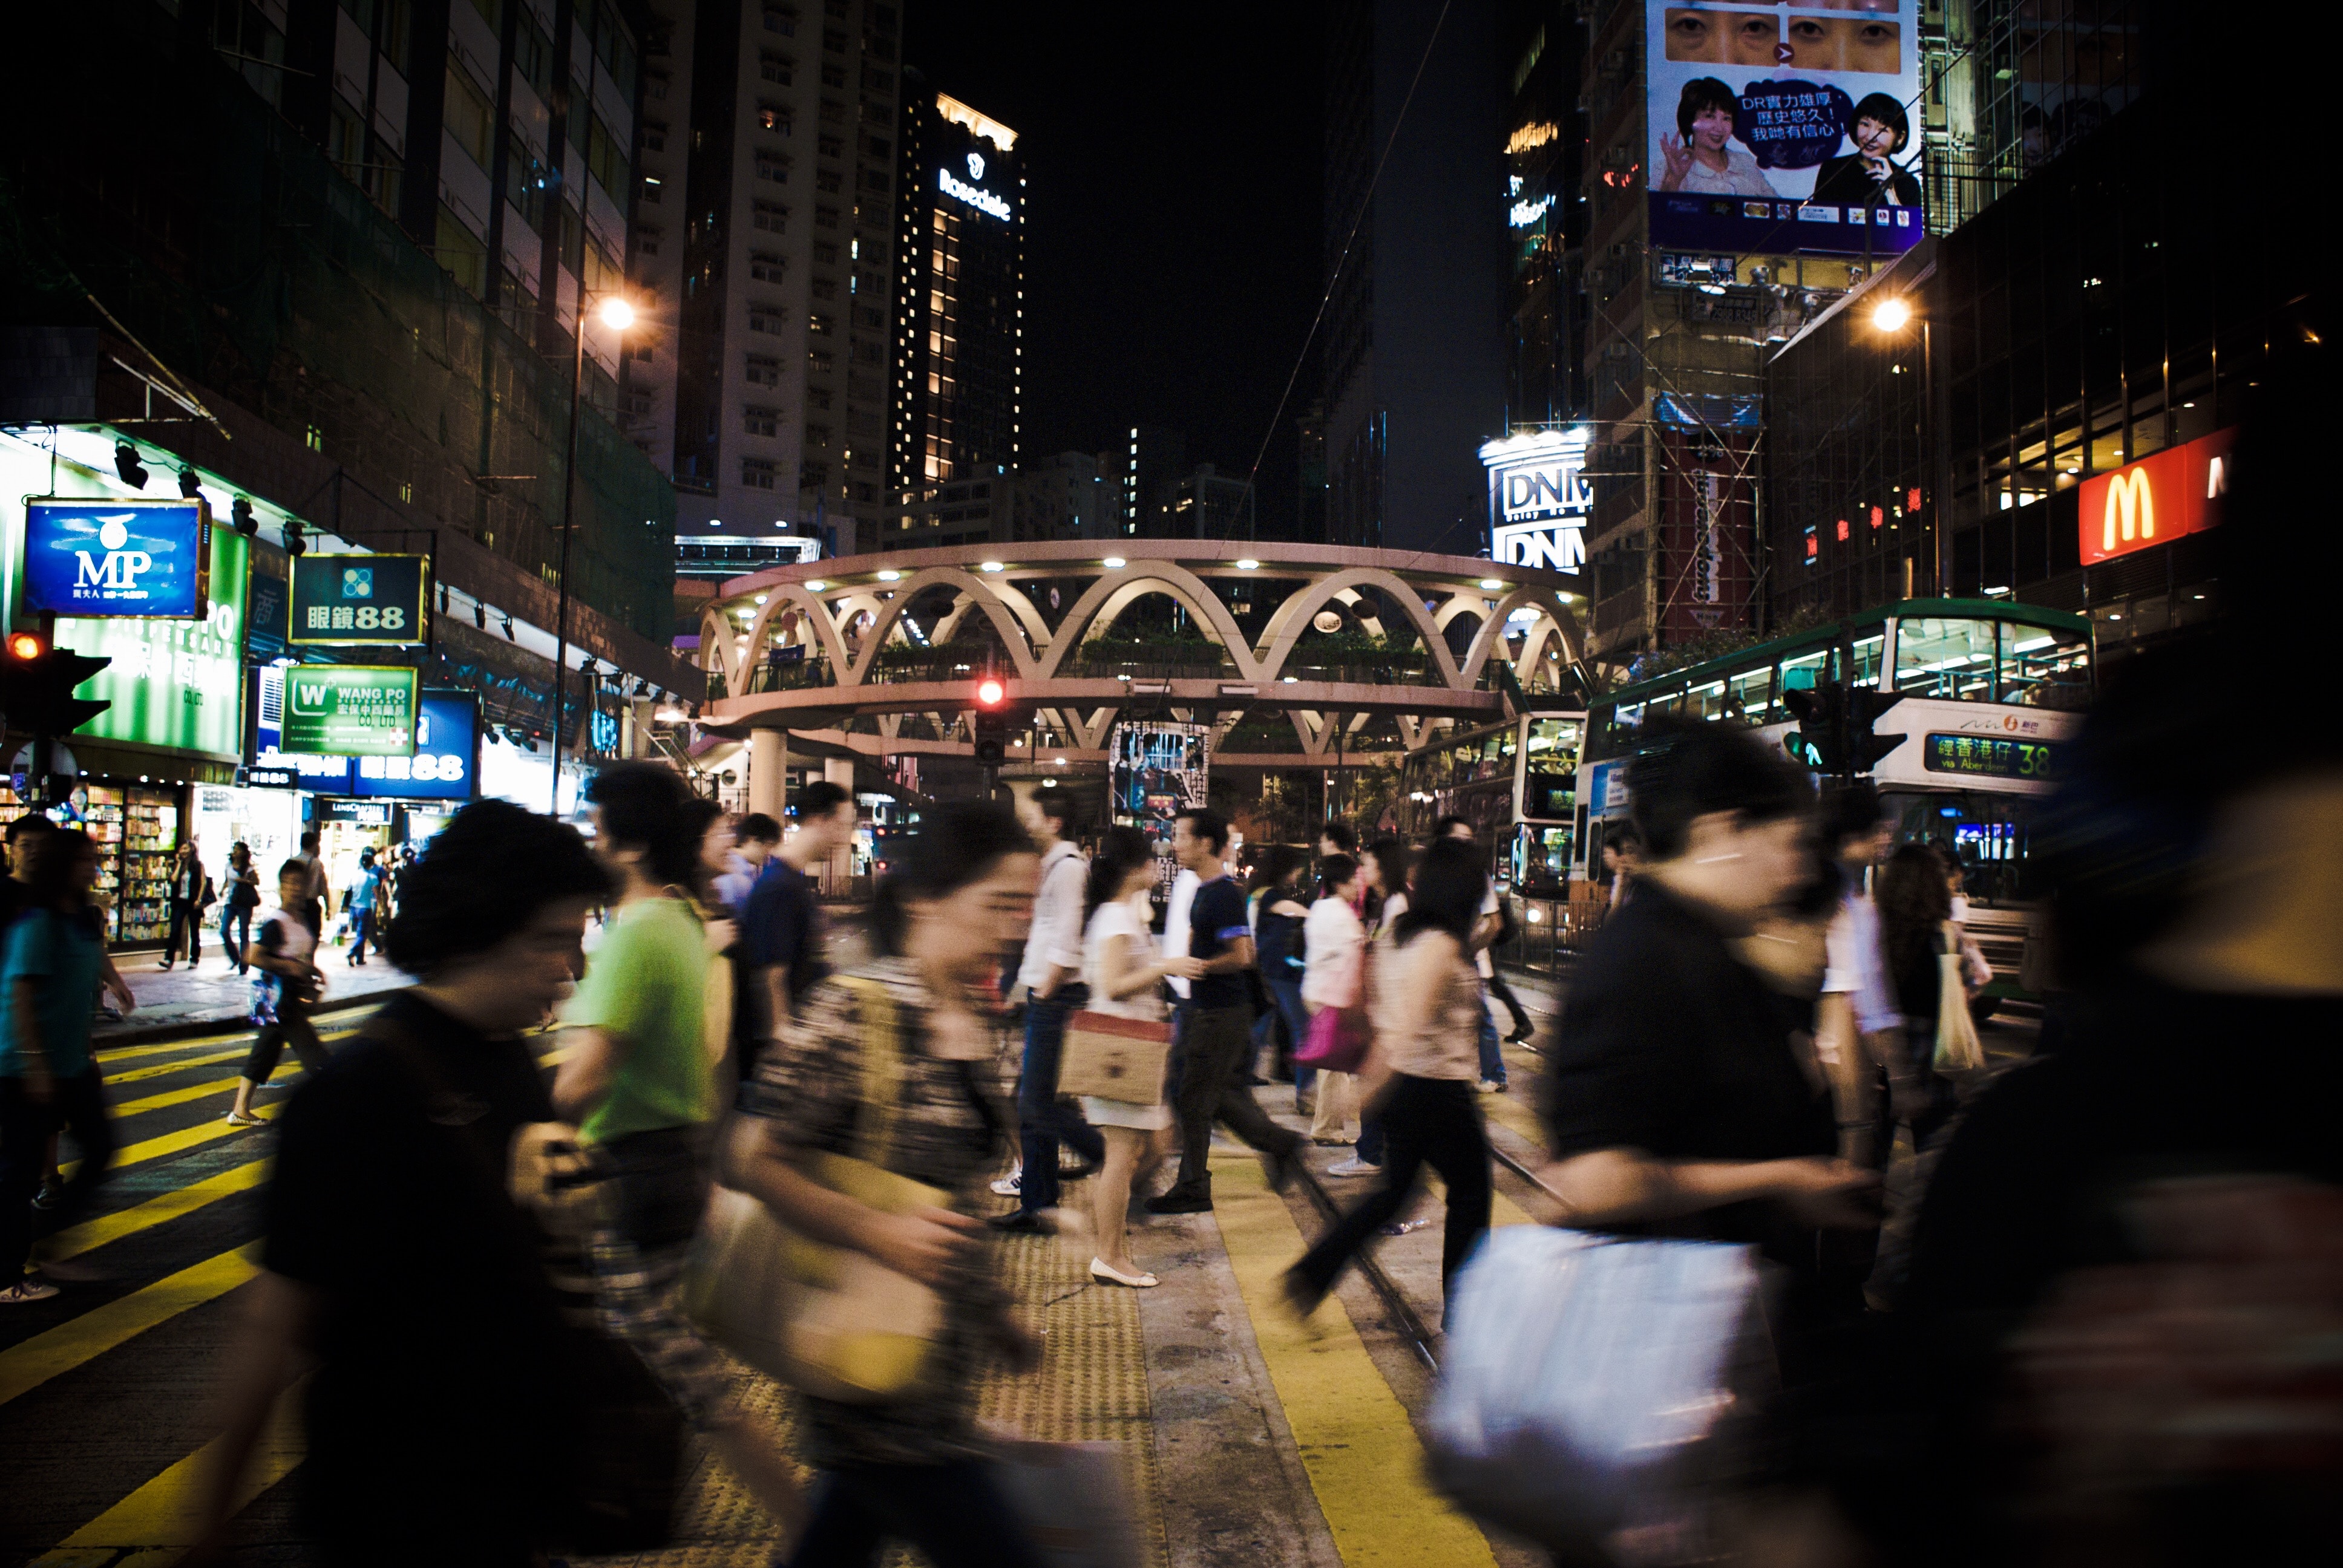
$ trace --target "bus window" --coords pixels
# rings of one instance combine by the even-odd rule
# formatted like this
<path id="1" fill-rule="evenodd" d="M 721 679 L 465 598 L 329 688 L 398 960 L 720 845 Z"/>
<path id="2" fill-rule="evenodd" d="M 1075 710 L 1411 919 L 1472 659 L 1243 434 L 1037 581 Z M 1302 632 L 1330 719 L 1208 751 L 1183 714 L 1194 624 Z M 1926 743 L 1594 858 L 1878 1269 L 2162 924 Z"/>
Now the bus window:
<path id="1" fill-rule="evenodd" d="M 1825 648 L 1785 658 L 1781 664 L 1780 692 L 1812 689 L 1825 678 L 1825 666 L 1830 656 L 1829 649 Z"/>
<path id="2" fill-rule="evenodd" d="M 1895 659 L 1894 687 L 1898 692 L 1946 699 L 1994 701 L 1996 623 L 1986 619 L 1911 618 L 1900 621 Z"/>
<path id="3" fill-rule="evenodd" d="M 1879 681 L 1885 641 L 1885 632 L 1855 640 L 1852 645 L 1854 659 L 1854 681 L 1857 684 L 1875 685 Z"/>
<path id="4" fill-rule="evenodd" d="M 2090 696 L 2090 667 L 2088 641 L 2081 633 L 2056 631 L 2011 622 L 2002 624 L 1999 667 L 2001 702 L 2066 711 L 2080 711 L 2087 708 Z"/>
<path id="5" fill-rule="evenodd" d="M 1773 668 L 1769 666 L 1730 677 L 1727 682 L 1726 710 L 1729 716 L 1755 724 L 1769 722 L 1767 711 L 1771 701 Z"/>
<path id="6" fill-rule="evenodd" d="M 1682 716 L 1688 719 L 1716 719 L 1725 716 L 1726 682 L 1721 679 L 1692 688 L 1686 695 Z"/>

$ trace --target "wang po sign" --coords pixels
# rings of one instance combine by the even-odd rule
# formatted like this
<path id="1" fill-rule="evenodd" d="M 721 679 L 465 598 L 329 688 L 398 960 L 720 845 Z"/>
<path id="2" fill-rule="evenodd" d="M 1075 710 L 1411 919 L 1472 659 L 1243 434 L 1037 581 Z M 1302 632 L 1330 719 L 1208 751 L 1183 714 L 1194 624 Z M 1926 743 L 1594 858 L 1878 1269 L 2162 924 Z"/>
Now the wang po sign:
<path id="1" fill-rule="evenodd" d="M 287 670 L 279 748 L 285 752 L 324 755 L 412 757 L 415 753 L 419 675 L 414 668 L 308 665 Z"/>
<path id="2" fill-rule="evenodd" d="M 199 498 L 164 500 L 34 499 L 26 502 L 25 580 L 26 610 L 84 618 L 176 618 L 203 619 L 208 612 L 208 508 Z"/>

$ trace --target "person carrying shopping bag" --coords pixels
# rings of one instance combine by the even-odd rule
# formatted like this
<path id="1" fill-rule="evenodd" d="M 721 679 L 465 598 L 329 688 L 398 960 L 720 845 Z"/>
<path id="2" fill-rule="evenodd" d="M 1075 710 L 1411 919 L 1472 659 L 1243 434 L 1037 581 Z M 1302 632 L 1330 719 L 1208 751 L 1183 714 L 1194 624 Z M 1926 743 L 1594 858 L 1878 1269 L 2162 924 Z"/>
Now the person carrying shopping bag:
<path id="1" fill-rule="evenodd" d="M 812 985 L 743 1090 L 723 1170 L 726 1184 L 759 1201 L 793 1241 L 839 1259 L 840 1273 L 878 1274 L 876 1293 L 900 1301 L 907 1285 L 921 1307 L 891 1325 L 858 1318 L 856 1329 L 918 1328 L 923 1339 L 914 1374 L 880 1390 L 833 1388 L 830 1377 L 800 1380 L 808 1445 L 819 1473 L 812 1517 L 789 1560 L 794 1568 L 864 1568 L 889 1540 L 912 1543 L 938 1568 L 1021 1568 L 1041 1560 L 1002 1484 L 995 1453 L 974 1420 L 983 1362 L 993 1353 L 1029 1368 L 1039 1352 L 1000 1286 L 977 1204 L 1017 1125 L 990 1081 L 995 1051 L 987 993 L 1008 950 L 1025 934 L 1039 868 L 1031 839 L 1005 809 L 967 801 L 930 809 L 919 837 L 891 853 L 893 868 L 875 892 L 870 924 L 877 957 Z M 930 1195 L 916 1204 L 878 1201 L 908 1189 Z M 834 1172 L 859 1167 L 860 1197 Z"/>
<path id="2" fill-rule="evenodd" d="M 1359 1008 L 1363 999 L 1365 929 L 1356 910 L 1362 880 L 1359 864 L 1351 856 L 1336 853 L 1320 862 L 1318 897 L 1310 908 L 1304 924 L 1306 963 L 1299 998 L 1312 1021 L 1324 1010 Z M 1351 1143 L 1348 1123 L 1356 1109 L 1355 1074 L 1321 1069 L 1311 1131 L 1313 1143 L 1331 1147 Z"/>
<path id="3" fill-rule="evenodd" d="M 1428 1162 L 1447 1187 L 1442 1267 L 1444 1288 L 1489 1225 L 1492 1208 L 1491 1157 L 1474 1091 L 1479 1077 L 1480 977 L 1470 955 L 1473 929 L 1480 917 L 1486 884 L 1478 852 L 1469 841 L 1448 839 L 1429 845 L 1417 867 L 1409 906 L 1395 924 L 1392 970 L 1383 985 L 1374 1041 L 1361 1077 L 1366 1100 L 1382 1111 L 1386 1154 L 1383 1183 L 1348 1211 L 1284 1277 L 1286 1297 L 1298 1314 L 1307 1316 L 1331 1289 L 1341 1271 L 1409 1201 Z"/>

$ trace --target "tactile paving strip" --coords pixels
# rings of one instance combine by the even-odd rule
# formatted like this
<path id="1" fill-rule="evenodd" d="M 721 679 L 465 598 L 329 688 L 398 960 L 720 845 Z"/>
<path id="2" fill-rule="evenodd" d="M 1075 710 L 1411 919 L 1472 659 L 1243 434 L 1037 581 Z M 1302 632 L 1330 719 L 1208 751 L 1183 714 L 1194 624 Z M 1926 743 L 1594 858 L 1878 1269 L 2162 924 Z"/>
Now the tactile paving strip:
<path id="1" fill-rule="evenodd" d="M 1077 1260 L 1051 1238 L 1011 1236 L 994 1242 L 1001 1277 L 1014 1294 L 1028 1327 L 1041 1333 L 1046 1350 L 1039 1371 L 1021 1376 L 998 1371 L 987 1379 L 980 1411 L 985 1422 L 1036 1441 L 1115 1442 L 1122 1458 L 1127 1493 L 1139 1515 L 1139 1535 L 1151 1568 L 1167 1563 L 1142 1335 L 1134 1292 L 1093 1284 L 1087 1273 L 1087 1254 Z M 675 1545 L 660 1552 L 573 1561 L 581 1568 L 764 1568 L 775 1563 L 779 1530 L 726 1468 L 701 1452 L 688 1482 Z M 792 1397 L 775 1382 L 743 1369 L 737 1385 L 745 1402 L 772 1416 L 794 1436 Z M 902 1549 L 890 1554 L 888 1568 L 914 1568 L 925 1559 Z"/>

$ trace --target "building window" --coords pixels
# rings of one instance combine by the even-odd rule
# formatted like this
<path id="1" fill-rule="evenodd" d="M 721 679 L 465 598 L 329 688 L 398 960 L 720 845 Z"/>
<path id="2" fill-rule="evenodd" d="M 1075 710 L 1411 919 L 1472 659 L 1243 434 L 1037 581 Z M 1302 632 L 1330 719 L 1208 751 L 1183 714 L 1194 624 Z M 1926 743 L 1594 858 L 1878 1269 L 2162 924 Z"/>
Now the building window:
<path id="1" fill-rule="evenodd" d="M 741 466 L 741 483 L 747 487 L 768 490 L 776 489 L 778 467 L 774 460 L 744 457 Z"/>
<path id="2" fill-rule="evenodd" d="M 769 52 L 763 52 L 760 60 L 760 78 L 765 82 L 786 86 L 791 85 L 793 78 L 793 62 L 787 56 Z"/>
<path id="3" fill-rule="evenodd" d="M 760 102 L 756 112 L 756 120 L 759 127 L 765 131 L 786 136 L 792 134 L 793 121 L 789 112 L 783 106 L 768 102 Z"/>
<path id="4" fill-rule="evenodd" d="M 444 203 L 438 207 L 436 254 L 438 263 L 468 292 L 478 298 L 484 291 L 486 277 L 486 246 Z"/>
<path id="5" fill-rule="evenodd" d="M 874 68 L 866 65 L 862 69 L 861 75 L 863 88 L 873 92 L 891 94 L 894 88 L 894 77 L 891 72 Z"/>
<path id="6" fill-rule="evenodd" d="M 818 264 L 835 265 L 839 259 L 838 246 L 832 242 L 816 240 L 812 246 L 813 257 Z"/>
<path id="7" fill-rule="evenodd" d="M 840 195 L 843 187 L 840 171 L 830 169 L 818 169 L 815 177 L 817 189 L 825 194 Z"/>
<path id="8" fill-rule="evenodd" d="M 754 333 L 768 335 L 779 335 L 784 329 L 784 313 L 781 307 L 774 305 L 751 302 L 748 307 L 749 330 Z"/>
<path id="9" fill-rule="evenodd" d="M 826 52 L 833 54 L 842 54 L 846 52 L 848 41 L 846 33 L 842 29 L 824 28 L 823 45 Z"/>
<path id="10" fill-rule="evenodd" d="M 797 28 L 797 15 L 790 7 L 768 5 L 763 12 L 763 25 L 766 30 L 780 35 L 793 37 Z"/>
<path id="11" fill-rule="evenodd" d="M 753 251 L 749 255 L 749 273 L 753 281 L 781 283 L 785 276 L 785 258 L 772 253 Z"/>
<path id="12" fill-rule="evenodd" d="M 809 352 L 809 364 L 813 370 L 827 374 L 834 369 L 834 357 L 830 350 L 824 348 L 810 348 Z"/>
<path id="13" fill-rule="evenodd" d="M 642 131 L 642 144 L 645 150 L 654 152 L 664 152 L 667 126 L 662 123 L 645 121 Z"/>
<path id="14" fill-rule="evenodd" d="M 488 166 L 493 121 L 493 108 L 467 75 L 451 62 L 447 70 L 444 123 L 450 135 L 483 170 Z"/>
<path id="15" fill-rule="evenodd" d="M 829 443 L 831 432 L 827 426 L 817 424 L 808 424 L 805 432 L 805 445 L 809 448 L 825 448 Z"/>
<path id="16" fill-rule="evenodd" d="M 847 118 L 843 104 L 825 99 L 820 106 L 820 116 L 822 122 L 828 124 L 844 124 Z"/>
<path id="17" fill-rule="evenodd" d="M 789 162 L 783 155 L 759 150 L 756 156 L 755 166 L 757 178 L 779 184 L 788 183 Z"/>
<path id="18" fill-rule="evenodd" d="M 638 226 L 635 231 L 636 251 L 642 256 L 654 256 L 659 255 L 663 232 L 655 226 Z"/>
<path id="19" fill-rule="evenodd" d="M 780 385 L 780 360 L 776 357 L 750 354 L 746 357 L 745 378 L 751 384 L 777 387 Z"/>
<path id="20" fill-rule="evenodd" d="M 825 61 L 821 67 L 820 79 L 825 86 L 842 89 L 848 85 L 848 75 L 843 65 Z"/>
<path id="21" fill-rule="evenodd" d="M 821 156 L 836 159 L 843 157 L 844 145 L 841 137 L 825 133 L 818 136 L 818 149 Z"/>
<path id="22" fill-rule="evenodd" d="M 664 184 L 659 177 L 645 175 L 640 183 L 640 200 L 647 205 L 660 205 Z"/>
<path id="23" fill-rule="evenodd" d="M 778 410 L 765 406 L 749 405 L 743 407 L 743 432 L 749 436 L 772 437 L 778 434 Z"/>
<path id="24" fill-rule="evenodd" d="M 811 292 L 814 298 L 827 301 L 835 299 L 837 296 L 837 283 L 835 279 L 816 276 L 810 284 Z"/>
<path id="25" fill-rule="evenodd" d="M 808 388 L 807 401 L 809 407 L 827 411 L 832 407 L 832 393 L 827 388 L 816 387 Z"/>
<path id="26" fill-rule="evenodd" d="M 816 224 L 818 227 L 834 229 L 839 226 L 840 214 L 839 208 L 818 206 L 816 211 Z"/>
<path id="27" fill-rule="evenodd" d="M 829 464 L 822 462 L 809 462 L 801 465 L 799 484 L 801 488 L 826 488 L 830 475 Z"/>
<path id="28" fill-rule="evenodd" d="M 809 318 L 809 330 L 815 335 L 826 337 L 832 335 L 834 328 L 834 318 L 827 313 L 812 313 Z"/>
<path id="29" fill-rule="evenodd" d="M 755 230 L 775 234 L 785 234 L 789 210 L 785 206 L 758 200 L 753 206 L 752 224 Z"/>

